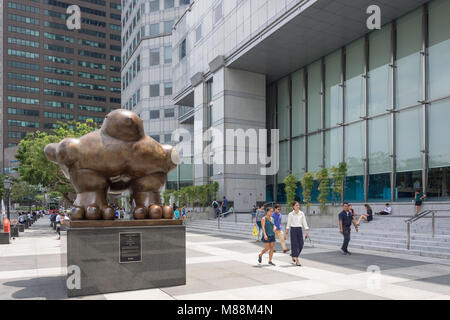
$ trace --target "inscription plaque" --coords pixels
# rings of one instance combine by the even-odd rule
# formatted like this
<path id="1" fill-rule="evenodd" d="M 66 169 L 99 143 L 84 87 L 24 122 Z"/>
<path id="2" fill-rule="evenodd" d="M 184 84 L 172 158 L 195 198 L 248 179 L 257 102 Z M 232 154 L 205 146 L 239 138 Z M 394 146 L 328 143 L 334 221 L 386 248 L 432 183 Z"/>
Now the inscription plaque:
<path id="1" fill-rule="evenodd" d="M 133 263 L 142 262 L 142 233 L 119 233 L 119 242 L 120 258 L 119 263 Z"/>

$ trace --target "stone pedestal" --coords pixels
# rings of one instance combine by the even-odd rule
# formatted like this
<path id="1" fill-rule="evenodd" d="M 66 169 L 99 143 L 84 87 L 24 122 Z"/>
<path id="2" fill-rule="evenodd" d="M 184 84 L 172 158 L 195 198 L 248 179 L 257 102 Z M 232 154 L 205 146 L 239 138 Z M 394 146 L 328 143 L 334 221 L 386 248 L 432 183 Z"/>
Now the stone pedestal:
<path id="1" fill-rule="evenodd" d="M 148 289 L 182 285 L 186 285 L 186 244 L 185 227 L 180 221 L 170 220 L 143 220 L 141 221 L 71 221 L 67 229 L 67 241 L 68 293 L 69 297 Z"/>
<path id="2" fill-rule="evenodd" d="M 25 230 L 25 226 L 22 224 L 18 224 L 18 228 L 19 232 L 24 232 Z"/>
<path id="3" fill-rule="evenodd" d="M 27 221 L 25 223 L 24 221 L 23 227 L 24 225 L 24 229 L 28 229 L 29 227 L 29 225 Z"/>
<path id="4" fill-rule="evenodd" d="M 10 242 L 10 233 L 8 232 L 0 232 L 0 245 L 3 244 L 9 244 Z"/>

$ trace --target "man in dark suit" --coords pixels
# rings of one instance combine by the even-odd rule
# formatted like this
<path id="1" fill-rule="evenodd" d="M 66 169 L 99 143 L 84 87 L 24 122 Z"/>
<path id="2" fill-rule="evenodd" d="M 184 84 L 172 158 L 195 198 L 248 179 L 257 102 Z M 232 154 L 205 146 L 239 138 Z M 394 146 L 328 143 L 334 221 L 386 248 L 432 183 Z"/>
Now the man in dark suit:
<path id="1" fill-rule="evenodd" d="M 348 245 L 350 241 L 351 227 L 352 223 L 355 227 L 356 232 L 358 232 L 358 227 L 351 212 L 349 208 L 349 204 L 348 203 L 344 203 L 343 211 L 339 214 L 339 220 L 340 232 L 344 237 L 343 246 L 342 244 L 341 251 L 343 255 L 350 255 L 352 254 L 348 251 Z"/>

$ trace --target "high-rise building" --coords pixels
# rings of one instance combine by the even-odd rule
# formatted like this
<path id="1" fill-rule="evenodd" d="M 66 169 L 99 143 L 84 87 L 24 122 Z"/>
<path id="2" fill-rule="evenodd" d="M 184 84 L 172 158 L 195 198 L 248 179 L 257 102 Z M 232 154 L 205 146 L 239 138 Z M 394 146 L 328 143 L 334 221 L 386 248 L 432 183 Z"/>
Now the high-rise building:
<path id="1" fill-rule="evenodd" d="M 2 124 L 2 148 L 15 147 L 28 132 L 47 131 L 56 127 L 58 121 L 83 121 L 89 118 L 100 124 L 103 120 L 105 115 L 114 109 L 119 109 L 121 105 L 121 0 L 108 1 L 104 0 L 6 0 L 1 2 L 3 7 L 2 40 L 2 92 L 1 96 Z M 77 5 L 80 10 L 81 29 L 68 27 L 67 19 L 72 20 L 74 11 L 67 12 L 67 7 Z M 7 172 L 11 170 L 10 164 L 3 164 Z"/>
<path id="2" fill-rule="evenodd" d="M 154 0 L 148 1 L 122 0 L 123 9 L 122 20 L 122 108 L 133 111 L 140 116 L 144 123 L 144 129 L 147 134 L 160 143 L 172 144 L 172 134 L 179 126 L 177 121 L 180 114 L 185 109 L 176 107 L 172 101 L 173 83 L 172 78 L 173 74 L 172 69 L 173 54 L 172 49 L 172 31 L 174 24 L 186 10 L 190 0 Z M 192 183 L 192 168 L 183 166 L 171 174 L 168 179 L 168 188 L 175 188 L 181 185 Z"/>
<path id="3" fill-rule="evenodd" d="M 226 195 L 241 210 L 249 210 L 256 201 L 286 201 L 283 179 L 292 172 L 300 178 L 307 172 L 316 173 L 322 168 L 329 168 L 345 161 L 348 166 L 348 176 L 345 183 L 345 199 L 354 202 L 393 202 L 412 201 L 416 189 L 426 192 L 429 200 L 450 200 L 450 127 L 447 122 L 450 118 L 450 0 L 365 1 L 343 0 L 310 0 L 278 1 L 224 0 L 220 1 L 196 0 L 175 25 L 173 36 L 173 94 L 176 105 L 191 106 L 195 110 L 190 117 L 194 119 L 195 169 L 194 180 L 197 185 L 217 180 L 220 185 L 219 195 Z M 279 135 L 274 143 L 268 138 L 268 146 L 279 145 L 279 167 L 274 174 L 262 175 L 260 170 L 266 167 L 265 161 L 258 161 L 258 165 L 230 165 L 223 160 L 228 158 L 228 153 L 236 151 L 235 144 L 228 137 L 208 151 L 215 158 L 212 166 L 204 162 L 204 143 L 201 133 L 210 128 L 216 129 L 225 137 L 225 130 L 242 128 L 240 138 L 256 139 L 248 129 L 279 129 Z M 256 142 L 236 150 L 248 154 L 261 152 Z M 317 201 L 317 182 L 312 191 L 313 201 Z M 302 197 L 300 183 L 297 194 Z M 379 20 L 380 28 L 372 22 Z"/>

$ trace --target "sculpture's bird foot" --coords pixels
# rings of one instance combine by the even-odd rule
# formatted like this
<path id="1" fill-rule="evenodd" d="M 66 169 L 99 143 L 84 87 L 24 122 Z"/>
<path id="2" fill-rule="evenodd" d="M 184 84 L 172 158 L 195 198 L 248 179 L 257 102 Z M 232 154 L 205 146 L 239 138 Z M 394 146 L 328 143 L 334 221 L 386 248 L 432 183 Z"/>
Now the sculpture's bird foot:
<path id="1" fill-rule="evenodd" d="M 102 220 L 102 213 L 98 205 L 94 204 L 90 205 L 89 205 L 86 210 L 86 219 L 89 220 Z"/>
<path id="2" fill-rule="evenodd" d="M 162 208 L 163 214 L 162 218 L 168 220 L 172 220 L 174 216 L 174 212 L 172 208 L 173 207 L 167 206 L 163 206 Z"/>
<path id="3" fill-rule="evenodd" d="M 102 214 L 103 220 L 115 220 L 115 216 L 116 217 L 114 209 L 110 207 L 106 206 L 104 206 L 102 210 Z"/>
<path id="4" fill-rule="evenodd" d="M 133 215 L 134 219 L 137 220 L 142 220 L 146 219 L 147 215 L 147 209 L 145 207 L 141 206 L 137 206 L 134 210 Z"/>
<path id="5" fill-rule="evenodd" d="M 153 220 L 157 220 L 162 219 L 163 215 L 163 211 L 161 206 L 157 205 L 153 205 L 149 207 L 149 218 Z"/>
<path id="6" fill-rule="evenodd" d="M 72 208 L 69 216 L 71 221 L 76 221 L 83 220 L 85 217 L 85 209 L 82 207 L 77 206 Z"/>

